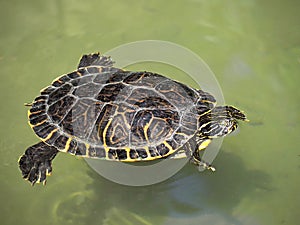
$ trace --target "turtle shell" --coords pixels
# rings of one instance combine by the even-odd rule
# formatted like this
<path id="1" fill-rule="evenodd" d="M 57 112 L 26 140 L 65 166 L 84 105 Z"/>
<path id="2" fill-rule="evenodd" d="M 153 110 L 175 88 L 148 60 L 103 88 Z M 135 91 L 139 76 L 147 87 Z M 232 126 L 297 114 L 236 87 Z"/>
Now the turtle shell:
<path id="1" fill-rule="evenodd" d="M 197 90 L 158 74 L 149 72 L 134 72 L 118 69 L 109 64 L 105 66 L 91 65 L 81 67 L 75 71 L 57 78 L 51 85 L 42 90 L 40 95 L 34 101 L 29 111 L 29 124 L 40 139 L 49 145 L 55 147 L 60 151 L 91 158 L 101 158 L 109 160 L 129 161 L 150 160 L 165 157 L 175 152 L 191 139 L 196 133 L 199 128 L 200 117 L 214 107 L 215 99 L 209 94 L 200 90 Z"/>

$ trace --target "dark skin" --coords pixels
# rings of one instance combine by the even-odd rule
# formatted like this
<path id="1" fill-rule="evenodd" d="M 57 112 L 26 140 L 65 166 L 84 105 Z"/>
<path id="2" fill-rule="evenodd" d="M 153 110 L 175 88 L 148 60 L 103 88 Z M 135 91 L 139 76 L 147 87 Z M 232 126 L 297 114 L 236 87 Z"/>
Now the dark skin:
<path id="1" fill-rule="evenodd" d="M 44 185 L 46 181 L 46 176 L 51 174 L 52 170 L 52 161 L 55 157 L 58 152 L 58 150 L 54 147 L 48 145 L 43 142 L 40 142 L 30 147 L 25 151 L 24 155 L 21 156 L 19 160 L 19 167 L 22 173 L 23 178 L 26 179 L 33 185 L 36 183 L 40 183 L 41 181 Z"/>

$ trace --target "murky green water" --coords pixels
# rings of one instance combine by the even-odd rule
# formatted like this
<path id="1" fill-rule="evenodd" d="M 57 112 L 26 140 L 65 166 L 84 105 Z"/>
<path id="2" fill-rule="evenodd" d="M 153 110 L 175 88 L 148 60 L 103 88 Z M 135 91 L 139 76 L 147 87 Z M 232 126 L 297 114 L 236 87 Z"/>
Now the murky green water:
<path id="1" fill-rule="evenodd" d="M 13 0 L 0 2 L 0 46 L 1 136 L 0 179 L 1 224 L 139 224 L 226 224 L 299 225 L 300 187 L 299 125 L 300 121 L 299 87 L 300 79 L 300 4 L 295 1 L 216 1 L 126 1 L 45 1 L 28 1 Z M 188 165 L 172 178 L 160 184 L 144 187 L 127 187 L 110 182 L 99 176 L 82 160 L 62 154 L 54 160 L 54 174 L 48 180 L 47 186 L 37 185 L 33 188 L 21 178 L 17 165 L 18 158 L 29 145 L 36 143 L 37 139 L 27 124 L 25 102 L 31 102 L 41 88 L 49 84 L 56 76 L 74 69 L 81 54 L 98 51 L 104 52 L 121 44 L 142 39 L 167 40 L 187 47 L 202 57 L 216 74 L 227 102 L 245 110 L 252 122 L 248 124 L 242 124 L 239 134 L 225 139 L 220 153 L 214 163 L 219 170 L 215 173 L 198 173 L 194 166 Z"/>

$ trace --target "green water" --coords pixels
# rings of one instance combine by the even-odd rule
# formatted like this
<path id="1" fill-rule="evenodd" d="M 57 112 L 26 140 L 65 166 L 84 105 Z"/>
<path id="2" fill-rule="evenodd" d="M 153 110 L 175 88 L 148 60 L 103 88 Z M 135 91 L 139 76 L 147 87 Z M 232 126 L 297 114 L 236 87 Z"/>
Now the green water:
<path id="1" fill-rule="evenodd" d="M 300 106 L 299 102 L 300 66 L 300 3 L 294 0 L 284 1 L 271 0 L 261 1 L 248 0 L 212 1 L 98 1 L 30 1 L 13 0 L 0 2 L 0 78 L 1 104 L 0 121 L 1 125 L 0 190 L 0 224 L 106 224 L 165 224 L 268 225 L 299 225 L 300 191 L 300 159 L 299 152 Z M 16 162 L 27 146 L 36 143 L 37 139 L 27 124 L 26 108 L 22 105 L 32 100 L 41 88 L 47 85 L 59 75 L 73 70 L 81 54 L 98 51 L 105 52 L 121 44 L 144 39 L 166 40 L 185 46 L 203 58 L 214 72 L 222 88 L 226 102 L 243 109 L 251 120 L 249 124 L 242 124 L 238 133 L 225 139 L 220 152 L 213 164 L 218 168 L 217 173 L 200 173 L 191 165 L 187 165 L 173 177 L 160 184 L 144 187 L 131 187 L 118 185 L 99 176 L 82 160 L 61 153 L 54 161 L 54 171 L 46 186 L 38 185 L 32 187 L 22 179 Z M 170 71 L 168 76 L 176 78 Z"/>

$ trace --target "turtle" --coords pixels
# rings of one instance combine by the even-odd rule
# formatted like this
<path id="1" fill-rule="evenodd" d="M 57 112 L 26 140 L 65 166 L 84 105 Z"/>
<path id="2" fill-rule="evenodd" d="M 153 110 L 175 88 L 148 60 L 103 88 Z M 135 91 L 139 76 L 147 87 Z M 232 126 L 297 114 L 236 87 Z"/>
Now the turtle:
<path id="1" fill-rule="evenodd" d="M 40 91 L 40 95 L 31 103 L 25 104 L 29 107 L 28 114 L 28 123 L 41 141 L 27 148 L 25 152 L 18 161 L 22 176 L 32 184 L 41 183 L 45 184 L 47 176 L 52 173 L 52 161 L 60 151 L 81 157 L 95 158 L 113 161 L 130 162 L 148 161 L 160 159 L 189 157 L 191 162 L 206 169 L 215 170 L 213 166 L 202 160 L 200 155 L 201 151 L 206 148 L 212 139 L 228 135 L 238 127 L 238 120 L 247 121 L 246 116 L 243 112 L 231 105 L 217 106 L 214 96 L 200 89 L 196 89 L 157 73 L 144 71 L 128 71 L 115 67 L 111 57 L 96 53 L 83 55 L 76 70 L 58 77 L 48 86 Z"/>

